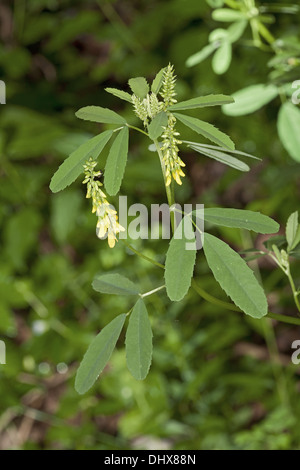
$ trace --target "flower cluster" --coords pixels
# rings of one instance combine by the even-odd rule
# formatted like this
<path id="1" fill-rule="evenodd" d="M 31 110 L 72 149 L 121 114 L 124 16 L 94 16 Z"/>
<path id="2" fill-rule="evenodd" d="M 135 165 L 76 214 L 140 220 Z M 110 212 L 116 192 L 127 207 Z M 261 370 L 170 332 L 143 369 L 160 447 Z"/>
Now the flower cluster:
<path id="1" fill-rule="evenodd" d="M 148 124 L 148 118 L 153 119 L 163 108 L 163 103 L 159 101 L 155 92 L 150 94 L 146 94 L 148 95 L 142 100 L 133 94 L 132 96 L 132 100 L 134 107 L 134 111 L 137 116 L 143 121 L 145 128 Z"/>
<path id="2" fill-rule="evenodd" d="M 117 240 L 116 235 L 120 232 L 125 230 L 117 221 L 117 213 L 108 202 L 105 194 L 101 189 L 102 183 L 98 180 L 102 173 L 101 171 L 95 171 L 96 162 L 92 158 L 84 164 L 85 180 L 84 178 L 83 184 L 87 184 L 87 191 L 86 198 L 92 198 L 92 212 L 97 214 L 98 220 L 96 230 L 97 236 L 102 239 L 107 235 L 108 237 L 108 243 L 110 248 L 114 247 Z"/>
<path id="3" fill-rule="evenodd" d="M 164 130 L 163 135 L 162 133 L 163 143 L 161 149 L 166 170 L 166 186 L 170 186 L 172 176 L 177 183 L 177 184 L 182 185 L 181 178 L 185 176 L 185 175 L 181 168 L 185 166 L 184 162 L 180 158 L 178 154 L 178 145 L 182 143 L 178 138 L 179 134 L 175 129 L 176 118 L 170 113 L 168 117 L 168 126 Z"/>
<path id="4" fill-rule="evenodd" d="M 175 85 L 176 79 L 173 66 L 170 63 L 164 72 L 162 89 L 161 94 L 164 100 L 164 108 L 168 115 L 168 124 L 164 129 L 162 136 L 163 144 L 161 149 L 166 170 L 166 186 L 171 185 L 172 177 L 180 186 L 182 183 L 180 178 L 185 176 L 185 175 L 181 168 L 185 166 L 184 162 L 180 158 L 178 154 L 179 150 L 178 145 L 182 143 L 178 138 L 179 134 L 175 129 L 176 119 L 174 115 L 169 111 L 166 111 L 168 107 L 177 102 L 175 98 L 176 94 L 175 89 Z"/>
<path id="5" fill-rule="evenodd" d="M 163 79 L 162 90 L 160 93 L 164 100 L 164 108 L 166 109 L 173 104 L 174 104 L 178 101 L 175 98 L 176 94 L 175 89 L 176 77 L 174 74 L 174 69 L 173 65 L 169 64 L 164 71 Z"/>

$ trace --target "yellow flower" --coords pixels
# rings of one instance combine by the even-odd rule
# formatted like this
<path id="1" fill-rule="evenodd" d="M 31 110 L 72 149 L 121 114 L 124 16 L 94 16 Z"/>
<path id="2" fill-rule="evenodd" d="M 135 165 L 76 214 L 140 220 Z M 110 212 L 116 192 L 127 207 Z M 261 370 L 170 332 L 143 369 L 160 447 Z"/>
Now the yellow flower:
<path id="1" fill-rule="evenodd" d="M 117 221 L 117 213 L 108 202 L 105 194 L 101 189 L 102 183 L 94 178 L 102 174 L 99 170 L 97 173 L 94 169 L 97 163 L 91 159 L 84 164 L 85 178 L 83 182 L 87 184 L 87 191 L 86 198 L 92 198 L 92 213 L 96 213 L 98 220 L 96 227 L 96 235 L 101 239 L 108 235 L 108 243 L 110 248 L 114 247 L 117 240 L 116 235 L 120 232 L 125 230 Z"/>
<path id="2" fill-rule="evenodd" d="M 112 248 L 114 247 L 117 240 L 116 235 L 120 232 L 126 230 L 117 222 L 118 216 L 117 218 L 117 213 L 107 202 L 97 207 L 97 211 L 98 221 L 96 228 L 97 237 L 103 239 L 107 233 L 109 247 Z"/>
<path id="3" fill-rule="evenodd" d="M 178 147 L 182 142 L 178 139 L 179 133 L 175 131 L 176 118 L 169 112 L 168 121 L 168 126 L 164 130 L 162 136 L 163 140 L 163 144 L 161 148 L 166 171 L 166 186 L 170 186 L 172 178 L 180 185 L 182 184 L 180 176 L 186 176 L 180 168 L 185 166 L 184 162 L 180 158 L 178 154 Z"/>

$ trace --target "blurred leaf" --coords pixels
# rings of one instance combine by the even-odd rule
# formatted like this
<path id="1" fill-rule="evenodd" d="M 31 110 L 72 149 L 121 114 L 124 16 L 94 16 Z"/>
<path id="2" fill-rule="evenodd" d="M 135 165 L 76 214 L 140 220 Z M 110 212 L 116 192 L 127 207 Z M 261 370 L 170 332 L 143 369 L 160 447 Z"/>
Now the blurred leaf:
<path id="1" fill-rule="evenodd" d="M 5 334 L 11 336 L 15 335 L 17 331 L 16 328 L 16 323 L 13 314 L 12 309 L 1 300 L 0 303 L 0 333 Z"/>
<path id="2" fill-rule="evenodd" d="M 295 14 L 300 11 L 299 10 L 299 5 L 293 4 L 286 5 L 284 4 L 265 4 L 260 6 L 260 11 L 263 12 L 281 13 L 290 14 Z"/>
<path id="3" fill-rule="evenodd" d="M 300 131 L 299 133 L 300 125 L 300 110 L 296 106 L 289 102 L 286 102 L 281 106 L 278 117 L 278 124 L 277 122 L 279 136 L 283 146 L 289 154 L 295 161 L 300 162 Z"/>
<path id="4" fill-rule="evenodd" d="M 36 246 L 38 242 L 39 230 L 41 223 L 41 217 L 34 209 L 24 208 L 20 212 L 13 215 L 8 222 L 5 228 L 5 252 L 13 266 L 17 269 L 22 269 L 26 267 L 26 260 L 30 253 Z"/>
<path id="5" fill-rule="evenodd" d="M 139 299 L 135 305 L 131 314 L 130 315 L 126 336 L 126 354 L 127 366 L 134 378 L 138 380 L 144 380 L 148 373 L 152 359 L 152 330 L 144 300 Z"/>
<path id="6" fill-rule="evenodd" d="M 47 50 L 52 52 L 56 51 L 65 46 L 81 34 L 86 34 L 87 30 L 88 31 L 94 30 L 95 27 L 99 27 L 99 21 L 100 15 L 95 14 L 95 12 L 90 10 L 84 10 L 79 13 L 81 14 L 73 15 L 69 15 L 65 16 L 61 22 L 55 30 L 55 34 L 53 34 L 46 47 Z"/>
<path id="7" fill-rule="evenodd" d="M 11 105 L 1 108 L 2 113 L 1 118 L 1 125 L 4 129 L 9 128 L 9 133 L 6 129 L 6 136 L 13 135 L 9 141 L 6 150 L 10 157 L 14 159 L 28 159 L 35 158 L 47 153 L 54 147 L 54 143 L 65 134 L 66 129 L 60 122 L 41 113 L 18 106 Z M 34 145 L 31 141 L 34 135 Z"/>
<path id="8" fill-rule="evenodd" d="M 232 94 L 235 102 L 232 104 L 225 105 L 221 108 L 225 114 L 229 116 L 239 116 L 243 115 L 250 114 L 258 110 L 271 101 L 277 97 L 278 93 L 277 89 L 274 85 L 270 85 L 256 84 L 258 85 L 253 85 L 238 91 Z"/>
<path id="9" fill-rule="evenodd" d="M 55 236 L 59 243 L 64 243 L 72 232 L 78 223 L 79 213 L 80 208 L 82 201 L 81 194 L 75 191 L 68 191 L 54 196 L 52 199 L 52 206 L 51 223 Z"/>
<path id="10" fill-rule="evenodd" d="M 212 17 L 215 21 L 228 22 L 232 22 L 240 20 L 245 19 L 246 15 L 243 12 L 227 8 L 219 8 L 221 9 L 217 9 L 212 12 Z"/>
<path id="11" fill-rule="evenodd" d="M 206 46 L 200 51 L 196 53 L 189 57 L 186 61 L 186 66 L 188 67 L 192 67 L 200 63 L 208 57 L 217 49 L 218 45 L 217 43 L 213 43 Z"/>
<path id="12" fill-rule="evenodd" d="M 210 234 L 204 233 L 204 252 L 209 266 L 212 271 L 215 278 L 225 292 L 242 311 L 254 318 L 261 318 L 268 314 L 268 306 L 266 297 L 262 288 L 255 277 L 253 271 L 249 268 L 244 260 L 224 242 Z"/>
<path id="13" fill-rule="evenodd" d="M 32 58 L 29 51 L 25 48 L 13 46 L 9 48 L 3 47 L 0 44 L 0 65 L 5 69 L 7 76 L 11 80 L 16 80 L 20 79 L 27 74 L 30 69 L 31 63 Z"/>
<path id="14" fill-rule="evenodd" d="M 229 26 L 227 30 L 227 40 L 233 43 L 239 40 L 243 34 L 248 24 L 248 20 L 241 20 L 243 21 L 238 21 Z"/>
<path id="15" fill-rule="evenodd" d="M 92 342 L 84 356 L 76 375 L 75 386 L 76 391 L 80 394 L 84 394 L 91 388 L 109 360 L 117 342 L 124 324 L 126 318 L 126 314 L 121 314 L 104 327 Z"/>
<path id="16" fill-rule="evenodd" d="M 102 293 L 120 295 L 138 295 L 139 291 L 135 283 L 134 283 L 127 278 L 117 273 L 113 274 L 114 273 L 110 274 L 98 275 L 94 278 L 92 285 L 95 290 Z"/>
<path id="17" fill-rule="evenodd" d="M 210 33 L 208 38 L 210 43 L 215 43 L 216 45 L 216 47 L 217 49 L 224 40 L 228 40 L 228 30 L 223 28 L 216 28 Z"/>
<path id="18" fill-rule="evenodd" d="M 50 34 L 55 27 L 56 22 L 56 18 L 50 13 L 40 13 L 37 18 L 36 16 L 31 17 L 28 15 L 26 22 L 26 27 L 23 33 L 23 40 L 24 44 L 31 44 L 36 43 L 46 36 Z"/>
<path id="19" fill-rule="evenodd" d="M 232 48 L 231 44 L 228 40 L 224 40 L 221 45 L 216 51 L 214 54 L 212 61 L 212 65 L 213 69 L 216 74 L 221 75 L 225 73 L 228 69 L 230 65 L 232 57 Z"/>
<path id="20" fill-rule="evenodd" d="M 207 0 L 205 1 L 209 4 L 208 5 L 214 8 L 218 8 L 224 5 L 224 0 Z"/>
<path id="21" fill-rule="evenodd" d="M 112 145 L 107 159 L 105 168 L 104 181 L 105 187 L 109 195 L 113 196 L 117 194 L 120 188 L 124 173 L 127 161 L 128 147 L 128 140 L 129 136 L 128 127 L 124 127 L 119 132 L 115 140 Z"/>

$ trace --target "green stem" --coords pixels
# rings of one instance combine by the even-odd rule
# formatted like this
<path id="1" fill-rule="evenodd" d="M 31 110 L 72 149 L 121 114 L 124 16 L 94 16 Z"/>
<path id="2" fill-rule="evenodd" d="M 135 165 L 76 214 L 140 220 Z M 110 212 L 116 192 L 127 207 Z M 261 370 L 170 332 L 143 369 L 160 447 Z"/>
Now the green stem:
<path id="1" fill-rule="evenodd" d="M 208 293 L 197 284 L 195 280 L 192 280 L 191 286 L 202 298 L 215 305 L 232 311 L 241 312 L 241 311 L 238 307 L 233 304 L 218 299 Z"/>
<path id="2" fill-rule="evenodd" d="M 141 129 L 137 127 L 130 125 L 127 123 L 126 122 L 127 127 L 135 130 L 147 136 L 148 138 L 149 136 L 149 134 Z"/>
<path id="3" fill-rule="evenodd" d="M 298 294 L 296 289 L 295 284 L 290 271 L 290 266 L 289 266 L 287 271 L 286 274 L 289 280 L 290 285 L 293 293 L 293 297 L 297 308 L 299 313 L 300 313 L 300 305 L 298 297 Z"/>
<path id="4" fill-rule="evenodd" d="M 212 296 L 205 291 L 192 279 L 192 288 L 202 297 L 209 302 L 213 304 L 227 309 L 228 310 L 243 313 L 243 311 L 233 304 L 226 302 L 220 300 Z M 268 312 L 265 318 L 267 317 L 278 321 L 294 325 L 300 326 L 300 318 L 292 317 L 274 313 Z"/>
<path id="5" fill-rule="evenodd" d="M 274 260 L 277 265 L 284 273 L 288 278 L 292 290 L 294 301 L 296 305 L 298 311 L 300 314 L 300 304 L 298 298 L 298 293 L 292 276 L 290 270 L 290 266 L 289 261 L 287 266 L 283 266 L 280 261 L 276 256 L 271 253 L 268 255 Z"/>
<path id="6" fill-rule="evenodd" d="M 275 42 L 275 38 L 265 26 L 260 22 L 258 22 L 258 28 L 259 32 L 263 38 L 267 41 L 269 45 L 271 45 Z"/>
<path id="7" fill-rule="evenodd" d="M 166 286 L 164 285 L 162 286 L 161 286 L 145 293 L 144 294 L 140 294 L 140 297 L 143 298 L 151 295 L 165 288 Z"/>
<path id="8" fill-rule="evenodd" d="M 143 259 L 151 263 L 156 266 L 161 268 L 164 269 L 164 265 L 161 264 L 141 253 L 133 247 L 123 239 L 120 239 L 120 241 L 126 245 L 126 247 Z"/>

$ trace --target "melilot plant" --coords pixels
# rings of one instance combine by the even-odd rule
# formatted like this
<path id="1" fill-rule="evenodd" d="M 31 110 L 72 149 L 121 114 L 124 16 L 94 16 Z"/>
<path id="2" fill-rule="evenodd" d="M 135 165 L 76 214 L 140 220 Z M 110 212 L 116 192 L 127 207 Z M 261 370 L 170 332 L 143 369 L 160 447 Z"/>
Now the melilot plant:
<path id="1" fill-rule="evenodd" d="M 285 320 L 285 316 L 268 313 L 268 304 L 264 290 L 243 258 L 222 240 L 209 233 L 204 233 L 200 222 L 204 221 L 210 225 L 244 229 L 264 234 L 275 234 L 279 228 L 277 223 L 265 215 L 253 211 L 225 208 L 206 208 L 204 212 L 196 210 L 182 214 L 181 222 L 177 225 L 175 213 L 171 211 L 171 220 L 173 235 L 166 250 L 166 257 L 164 265 L 146 256 L 124 241 L 131 250 L 159 268 L 162 272 L 163 283 L 142 294 L 138 285 L 121 274 L 112 273 L 98 274 L 93 281 L 93 288 L 102 294 L 123 295 L 132 297 L 132 307 L 129 312 L 118 315 L 96 336 L 85 354 L 77 373 L 75 385 L 77 391 L 82 394 L 91 388 L 109 360 L 124 325 L 128 321 L 125 341 L 127 365 L 133 376 L 140 380 L 146 377 L 152 361 L 152 331 L 146 305 L 146 297 L 165 290 L 170 301 L 179 301 L 186 296 L 191 286 L 201 296 L 220 305 L 242 311 L 254 318 L 268 316 Z M 209 123 L 189 115 L 185 112 L 210 106 L 219 106 L 232 103 L 232 98 L 221 94 L 196 97 L 180 103 L 176 99 L 176 79 L 173 66 L 169 66 L 159 71 L 151 85 L 142 76 L 128 80 L 131 93 L 107 87 L 107 92 L 132 104 L 132 110 L 141 122 L 141 127 L 135 127 L 114 111 L 98 106 L 86 106 L 76 113 L 78 118 L 98 123 L 112 124 L 113 128 L 103 132 L 84 143 L 64 161 L 52 178 L 50 187 L 53 192 L 63 190 L 84 173 L 84 182 L 87 186 L 87 197 L 92 199 L 92 210 L 98 218 L 96 234 L 100 239 L 107 235 L 109 247 L 113 248 L 120 233 L 125 229 L 118 222 L 117 214 L 110 204 L 108 198 L 116 195 L 121 187 L 127 161 L 129 130 L 142 133 L 155 150 L 160 163 L 169 207 L 175 207 L 175 187 L 181 184 L 185 176 L 182 152 L 184 145 L 198 153 L 241 171 L 249 171 L 249 166 L 240 158 L 257 158 L 236 149 L 231 138 Z M 219 301 L 206 293 L 193 277 L 197 251 L 196 246 L 186 250 L 186 244 L 196 239 L 196 233 L 201 237 L 205 258 L 216 280 L 235 304 Z M 184 141 L 178 130 L 178 121 L 212 143 Z M 113 139 L 104 170 L 104 183 L 99 180 L 103 170 L 96 169 L 97 160 L 105 146 Z M 293 229 L 289 229 L 289 246 L 293 250 L 300 235 L 291 241 Z M 193 227 L 188 236 L 184 230 L 186 226 Z"/>

